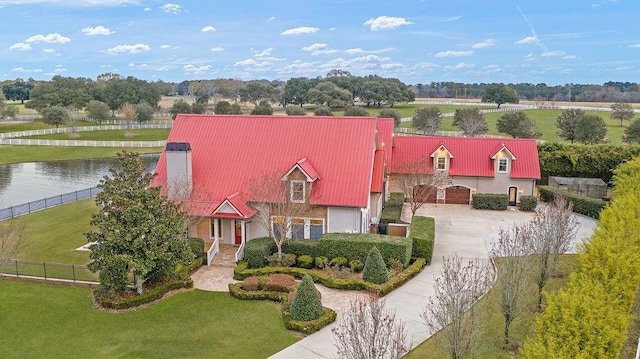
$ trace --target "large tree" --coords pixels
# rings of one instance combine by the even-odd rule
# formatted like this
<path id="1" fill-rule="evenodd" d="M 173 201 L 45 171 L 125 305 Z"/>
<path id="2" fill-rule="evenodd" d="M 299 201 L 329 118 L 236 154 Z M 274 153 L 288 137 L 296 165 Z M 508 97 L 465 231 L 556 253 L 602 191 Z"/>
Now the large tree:
<path id="1" fill-rule="evenodd" d="M 61 125 L 63 125 L 70 121 L 70 117 L 68 112 L 65 108 L 58 106 L 54 106 L 41 109 L 40 112 L 42 114 L 44 122 L 51 125 L 55 125 L 57 129 Z"/>
<path id="2" fill-rule="evenodd" d="M 500 105 L 504 103 L 518 103 L 519 99 L 518 95 L 514 89 L 506 85 L 502 84 L 491 84 L 485 88 L 484 94 L 482 96 L 481 101 L 488 103 L 496 103 L 498 108 L 500 108 Z"/>
<path id="3" fill-rule="evenodd" d="M 292 104 L 301 106 L 308 102 L 307 92 L 314 86 L 314 81 L 304 77 L 299 78 L 292 78 L 287 81 L 284 90 L 284 101 L 288 104 Z"/>
<path id="4" fill-rule="evenodd" d="M 558 136 L 573 143 L 576 142 L 591 144 L 605 142 L 607 135 L 607 127 L 605 122 L 600 116 L 588 114 L 584 111 L 579 109 L 569 109 L 563 111 L 556 121 L 556 125 L 559 129 Z"/>
<path id="5" fill-rule="evenodd" d="M 477 108 L 466 108 L 462 109 L 457 109 L 454 114 L 453 125 L 457 127 L 462 131 L 465 136 L 474 137 L 478 136 L 487 132 L 488 130 L 488 126 L 484 116 Z"/>
<path id="6" fill-rule="evenodd" d="M 579 120 L 585 113 L 583 110 L 577 109 L 567 109 L 560 114 L 556 120 L 556 125 L 558 129 L 557 135 L 561 138 L 570 141 L 572 144 L 576 139 L 575 130 L 578 126 Z"/>
<path id="7" fill-rule="evenodd" d="M 108 105 L 113 114 L 125 104 L 128 103 L 133 105 L 145 102 L 155 108 L 161 99 L 160 90 L 152 83 L 130 76 L 125 79 L 118 77 L 114 77 L 108 80 L 101 90 L 99 95 L 100 99 Z"/>
<path id="8" fill-rule="evenodd" d="M 51 81 L 41 83 L 33 88 L 30 92 L 30 101 L 25 104 L 25 107 L 35 109 L 39 111 L 44 108 L 55 106 L 70 108 L 84 108 L 89 101 L 93 98 L 92 93 L 96 85 L 92 80 L 84 78 L 77 78 L 54 76 Z"/>
<path id="9" fill-rule="evenodd" d="M 178 114 L 187 114 L 192 113 L 192 108 L 190 104 L 183 99 L 178 99 L 178 100 L 174 102 L 170 110 L 171 116 L 172 114 L 172 118 L 174 121 Z M 216 113 L 218 113 L 217 110 Z"/>
<path id="10" fill-rule="evenodd" d="M 628 144 L 640 144 L 640 119 L 633 121 L 625 130 L 623 138 L 623 141 Z"/>
<path id="11" fill-rule="evenodd" d="M 151 121 L 153 118 L 154 113 L 154 109 L 152 106 L 145 102 L 140 102 L 142 103 L 139 103 L 134 106 L 135 110 L 136 113 L 135 118 L 139 123 Z"/>
<path id="12" fill-rule="evenodd" d="M 379 111 L 379 113 L 377 117 L 382 118 L 393 118 L 394 120 L 394 126 L 396 127 L 400 125 L 401 121 L 401 116 L 399 112 L 395 109 L 389 108 L 384 108 Z"/>
<path id="13" fill-rule="evenodd" d="M 109 170 L 110 175 L 103 178 L 98 186 L 103 191 L 96 196 L 98 212 L 93 215 L 90 224 L 95 228 L 86 234 L 87 240 L 92 243 L 89 268 L 93 271 L 100 271 L 101 285 L 107 289 L 119 292 L 125 290 L 128 274 L 132 272 L 136 289 L 141 294 L 145 290 L 143 285 L 147 280 L 161 281 L 174 272 L 179 263 L 186 264 L 193 256 L 187 243 L 186 224 L 186 216 L 178 205 L 161 195 L 159 187 L 148 187 L 154 175 L 148 172 L 138 154 L 124 151 L 118 154 L 118 166 Z"/>
<path id="14" fill-rule="evenodd" d="M 442 119 L 442 115 L 439 108 L 435 106 L 429 106 L 431 107 L 421 108 L 416 110 L 414 115 L 412 119 L 412 123 L 414 128 L 421 131 L 427 135 L 433 135 L 440 130 Z"/>
<path id="15" fill-rule="evenodd" d="M 256 81 L 248 82 L 245 87 L 239 89 L 239 94 L 241 102 L 248 102 L 252 103 L 257 107 L 261 101 L 266 100 L 270 101 L 275 100 L 276 94 L 274 87 L 268 84 Z"/>
<path id="16" fill-rule="evenodd" d="M 34 84 L 30 82 L 27 82 L 20 78 L 17 78 L 13 83 L 7 84 L 2 86 L 2 91 L 6 99 L 20 101 L 23 105 L 25 100 L 29 100 L 30 96 L 30 91 L 34 88 Z"/>
<path id="17" fill-rule="evenodd" d="M 613 120 L 614 119 L 620 120 L 620 126 L 623 126 L 623 121 L 627 120 L 628 121 L 632 120 L 635 114 L 634 110 L 629 103 L 623 103 L 619 102 L 611 105 L 612 112 L 610 116 Z"/>
<path id="18" fill-rule="evenodd" d="M 514 138 L 535 138 L 539 135 L 536 130 L 536 126 L 535 121 L 528 117 L 525 112 L 521 111 L 507 112 L 497 120 L 496 127 L 499 132 L 507 133 Z"/>
<path id="19" fill-rule="evenodd" d="M 309 103 L 320 105 L 326 105 L 332 108 L 341 107 L 345 107 L 353 102 L 351 93 L 347 90 L 341 88 L 329 81 L 323 81 L 308 91 L 308 99 Z"/>
<path id="20" fill-rule="evenodd" d="M 110 115 L 109 111 L 110 111 L 108 105 L 103 102 L 95 100 L 92 100 L 87 104 L 86 109 L 88 117 L 95 120 L 99 123 L 103 121 L 108 119 Z"/>

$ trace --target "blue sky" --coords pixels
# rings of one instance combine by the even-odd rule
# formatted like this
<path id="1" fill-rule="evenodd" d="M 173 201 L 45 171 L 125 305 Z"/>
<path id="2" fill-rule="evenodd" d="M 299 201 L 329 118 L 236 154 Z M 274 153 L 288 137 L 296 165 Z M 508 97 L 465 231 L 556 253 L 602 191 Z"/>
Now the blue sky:
<path id="1" fill-rule="evenodd" d="M 580 83 L 600 84 L 609 81 L 640 81 L 640 2 L 636 0 L 552 0 L 520 1 L 486 0 L 288 0 L 183 1 L 123 0 L 0 0 L 0 52 L 0 79 L 30 78 L 47 80 L 56 75 L 94 78 L 101 73 L 112 72 L 148 80 L 176 81 L 213 78 L 280 79 L 323 76 L 332 69 L 344 69 L 355 75 L 377 74 L 386 77 L 395 77 L 409 84 L 437 81 L 477 82 Z"/>

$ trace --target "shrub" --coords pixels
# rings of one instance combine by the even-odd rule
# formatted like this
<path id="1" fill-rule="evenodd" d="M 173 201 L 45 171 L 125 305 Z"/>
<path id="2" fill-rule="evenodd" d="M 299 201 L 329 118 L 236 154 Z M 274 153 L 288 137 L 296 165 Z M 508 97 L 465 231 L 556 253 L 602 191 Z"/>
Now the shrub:
<path id="1" fill-rule="evenodd" d="M 269 102 L 265 100 L 263 100 L 255 107 L 254 108 L 251 112 L 252 115 L 273 115 L 274 110 Z"/>
<path id="2" fill-rule="evenodd" d="M 327 258 L 323 256 L 320 256 L 315 258 L 315 264 L 316 268 L 320 269 L 324 269 L 328 264 L 328 260 Z"/>
<path id="3" fill-rule="evenodd" d="M 280 266 L 289 267 L 295 265 L 296 261 L 296 255 L 289 253 L 283 253 L 281 257 L 278 253 L 274 253 L 266 257 L 266 261 L 269 266 Z"/>
<path id="4" fill-rule="evenodd" d="M 259 281 L 258 277 L 252 276 L 251 277 L 245 278 L 242 283 L 242 289 L 246 291 L 255 291 L 259 289 Z"/>
<path id="5" fill-rule="evenodd" d="M 277 273 L 270 276 L 265 286 L 265 291 L 287 292 L 291 291 L 295 286 L 295 279 L 292 275 L 284 274 Z"/>
<path id="6" fill-rule="evenodd" d="M 397 274 L 398 273 L 402 272 L 402 271 L 404 268 L 403 264 L 401 262 L 394 258 L 391 258 L 390 261 L 389 270 L 391 271 L 392 275 L 392 276 Z"/>
<path id="7" fill-rule="evenodd" d="M 298 321 L 293 319 L 289 314 L 283 313 L 283 319 L 285 327 L 290 330 L 295 330 L 303 333 L 308 335 L 313 333 L 334 322 L 337 316 L 336 312 L 331 309 L 327 308 L 323 308 L 323 312 L 317 319 L 310 321 Z"/>
<path id="8" fill-rule="evenodd" d="M 101 307 L 113 309 L 123 309 L 135 307 L 152 302 L 163 297 L 167 293 L 172 290 L 183 288 L 191 288 L 193 285 L 193 281 L 189 278 L 185 279 L 179 280 L 173 280 L 162 283 L 140 295 L 129 296 L 113 296 L 106 293 L 99 288 L 94 291 L 95 298 Z"/>
<path id="9" fill-rule="evenodd" d="M 333 113 L 330 107 L 325 105 L 318 105 L 314 110 L 314 115 L 319 116 L 333 116 Z"/>
<path id="10" fill-rule="evenodd" d="M 368 112 L 367 110 L 362 107 L 358 106 L 347 106 L 344 112 L 344 116 L 371 116 Z"/>
<path id="11" fill-rule="evenodd" d="M 307 239 L 288 239 L 284 244 L 282 248 L 283 252 L 292 253 L 298 256 L 304 255 L 308 255 L 314 257 L 321 255 L 319 251 L 318 242 L 317 240 Z"/>
<path id="12" fill-rule="evenodd" d="M 339 233 L 331 233 L 322 235 L 319 241 L 319 247 L 321 255 L 329 258 L 344 257 L 349 261 L 356 259 L 364 262 L 373 246 L 377 247 L 385 262 L 389 263 L 390 258 L 394 258 L 402 262 L 405 267 L 410 263 L 412 247 L 411 239 L 403 237 L 392 237 L 383 235 Z"/>
<path id="13" fill-rule="evenodd" d="M 473 195 L 473 208 L 478 209 L 501 210 L 506 210 L 509 203 L 509 199 L 507 194 L 477 193 Z"/>
<path id="14" fill-rule="evenodd" d="M 582 214 L 592 218 L 599 219 L 600 212 L 603 210 L 607 202 L 602 200 L 579 195 L 547 186 L 539 186 L 538 188 L 540 195 L 540 200 L 544 202 L 549 202 L 553 201 L 556 195 L 563 195 L 567 200 L 573 204 L 573 212 Z"/>
<path id="15" fill-rule="evenodd" d="M 330 265 L 333 267 L 335 267 L 339 268 L 347 266 L 348 262 L 348 261 L 346 258 L 342 257 L 335 257 L 330 261 Z"/>
<path id="16" fill-rule="evenodd" d="M 248 263 L 250 268 L 258 268 L 266 266 L 266 259 L 269 255 L 275 251 L 275 244 L 272 238 L 266 237 L 258 238 L 248 241 L 245 246 L 245 253 L 244 258 Z"/>
<path id="17" fill-rule="evenodd" d="M 299 321 L 309 321 L 314 320 L 323 314 L 323 310 L 320 297 L 320 294 L 316 288 L 311 277 L 306 274 L 303 278 L 301 283 L 291 304 L 290 310 L 290 314 L 293 319 Z"/>
<path id="18" fill-rule="evenodd" d="M 306 255 L 302 255 L 298 257 L 297 261 L 298 267 L 303 268 L 310 269 L 314 267 L 314 259 L 312 256 Z"/>
<path id="19" fill-rule="evenodd" d="M 192 237 L 188 238 L 188 243 L 190 248 L 194 255 L 194 258 L 198 258 L 202 260 L 200 262 L 204 263 L 206 260 L 204 249 L 204 240 L 200 238 L 197 238 Z"/>
<path id="20" fill-rule="evenodd" d="M 388 276 L 387 269 L 380 253 L 377 247 L 373 247 L 369 252 L 366 259 L 363 272 L 363 280 L 369 282 L 377 284 L 381 284 L 388 281 Z"/>
<path id="21" fill-rule="evenodd" d="M 292 116 L 302 116 L 306 115 L 306 110 L 304 107 L 296 106 L 287 106 L 285 112 L 287 115 Z"/>
<path id="22" fill-rule="evenodd" d="M 522 196 L 520 200 L 520 209 L 523 211 L 535 211 L 536 207 L 537 207 L 538 201 L 536 197 L 534 196 Z"/>
<path id="23" fill-rule="evenodd" d="M 394 120 L 394 125 L 395 127 L 399 126 L 399 125 L 401 121 L 401 117 L 400 113 L 396 110 L 391 108 L 384 108 L 379 111 L 378 117 L 381 118 L 393 118 Z"/>
<path id="24" fill-rule="evenodd" d="M 362 261 L 355 259 L 356 260 L 351 260 L 349 263 L 350 268 L 354 271 L 352 272 L 358 273 L 362 272 L 363 268 L 364 268 L 364 264 Z"/>
<path id="25" fill-rule="evenodd" d="M 435 221 L 433 217 L 413 216 L 410 228 L 410 237 L 412 241 L 412 257 L 425 258 L 428 265 L 432 259 L 435 240 Z"/>
<path id="26" fill-rule="evenodd" d="M 404 193 L 392 193 L 389 199 L 386 203 L 381 214 L 380 219 L 380 224 L 395 223 L 399 223 L 400 221 L 404 199 Z"/>

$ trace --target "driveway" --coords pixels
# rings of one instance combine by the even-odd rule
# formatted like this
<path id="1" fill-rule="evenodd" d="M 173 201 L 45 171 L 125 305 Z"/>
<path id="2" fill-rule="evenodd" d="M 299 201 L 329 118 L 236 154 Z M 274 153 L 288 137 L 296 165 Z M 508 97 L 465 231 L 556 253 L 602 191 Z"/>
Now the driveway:
<path id="1" fill-rule="evenodd" d="M 416 346 L 432 335 L 420 316 L 426 306 L 429 297 L 434 295 L 434 278 L 439 277 L 444 257 L 455 253 L 464 258 L 474 258 L 489 259 L 488 248 L 491 241 L 495 239 L 500 228 L 529 220 L 533 214 L 516 210 L 499 211 L 475 210 L 469 206 L 455 205 L 426 204 L 418 210 L 417 215 L 434 217 L 436 225 L 436 239 L 433 260 L 420 274 L 401 287 L 384 297 L 388 309 L 395 310 L 397 318 L 403 321 L 413 341 L 412 347 Z M 270 357 L 281 359 L 314 358 L 337 358 L 335 343 L 331 331 L 337 322 L 305 338 Z M 577 216 L 581 226 L 579 237 L 582 238 L 590 236 L 595 226 L 595 220 L 581 216 Z M 410 216 L 405 205 L 403 216 Z"/>

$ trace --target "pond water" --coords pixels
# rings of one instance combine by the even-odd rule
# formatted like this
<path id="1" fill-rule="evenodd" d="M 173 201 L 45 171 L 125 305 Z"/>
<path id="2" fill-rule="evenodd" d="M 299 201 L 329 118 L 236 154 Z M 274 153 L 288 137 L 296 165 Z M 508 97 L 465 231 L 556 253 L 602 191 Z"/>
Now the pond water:
<path id="1" fill-rule="evenodd" d="M 86 159 L 58 161 L 23 163 L 0 165 L 0 208 L 8 207 L 62 194 L 76 191 L 96 186 L 105 175 L 109 174 L 108 170 L 117 164 L 116 158 L 99 158 L 97 159 Z M 141 155 L 142 160 L 150 171 L 154 169 L 160 154 Z"/>

